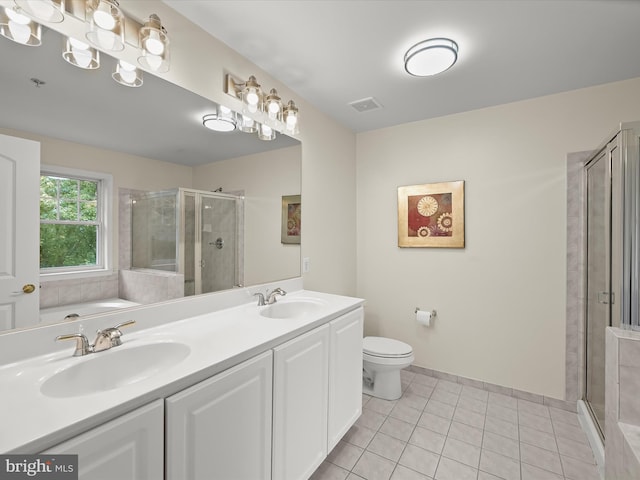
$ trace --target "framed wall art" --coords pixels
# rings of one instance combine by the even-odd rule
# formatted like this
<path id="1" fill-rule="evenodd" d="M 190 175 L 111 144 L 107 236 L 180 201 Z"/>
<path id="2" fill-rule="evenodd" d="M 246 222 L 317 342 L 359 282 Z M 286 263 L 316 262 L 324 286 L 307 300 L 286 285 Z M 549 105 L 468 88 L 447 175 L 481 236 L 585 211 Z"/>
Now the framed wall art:
<path id="1" fill-rule="evenodd" d="M 300 244 L 301 234 L 301 195 L 290 195 L 288 196 L 282 196 L 282 214 L 281 237 L 281 243 L 288 244 Z"/>
<path id="2" fill-rule="evenodd" d="M 464 224 L 464 181 L 449 182 L 407 186 L 398 187 L 398 247 L 429 247 L 464 248 L 465 237 Z"/>

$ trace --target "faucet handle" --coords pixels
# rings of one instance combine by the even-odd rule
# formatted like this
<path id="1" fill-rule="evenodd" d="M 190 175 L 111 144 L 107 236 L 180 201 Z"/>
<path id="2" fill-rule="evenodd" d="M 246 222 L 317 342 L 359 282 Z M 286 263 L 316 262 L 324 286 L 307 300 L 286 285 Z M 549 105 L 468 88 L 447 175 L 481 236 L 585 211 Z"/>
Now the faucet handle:
<path id="1" fill-rule="evenodd" d="M 265 302 L 265 298 L 264 294 L 260 292 L 257 292 L 252 295 L 254 296 L 258 296 L 258 306 L 263 306 L 267 304 Z"/>
<path id="2" fill-rule="evenodd" d="M 80 333 L 74 333 L 70 334 L 60 335 L 54 338 L 56 341 L 65 340 L 76 340 L 76 348 L 72 356 L 83 356 L 93 352 L 93 349 L 85 335 Z"/>
<path id="3" fill-rule="evenodd" d="M 106 349 L 117 346 L 120 346 L 122 343 L 121 339 L 122 333 L 120 330 L 121 328 L 133 325 L 136 323 L 135 320 L 130 320 L 117 324 L 116 326 L 97 331 L 98 338 L 95 342 L 96 346 L 100 345 L 101 349 Z"/>

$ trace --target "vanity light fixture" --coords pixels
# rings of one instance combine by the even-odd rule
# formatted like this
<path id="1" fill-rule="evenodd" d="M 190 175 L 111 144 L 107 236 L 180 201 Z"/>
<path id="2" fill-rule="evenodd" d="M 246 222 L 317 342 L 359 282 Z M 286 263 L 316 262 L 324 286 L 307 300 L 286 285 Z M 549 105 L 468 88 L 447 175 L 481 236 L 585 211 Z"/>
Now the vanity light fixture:
<path id="1" fill-rule="evenodd" d="M 217 132 L 231 132 L 236 129 L 237 123 L 235 113 L 228 108 L 221 105 L 216 108 L 216 113 L 204 115 L 203 118 L 203 124 L 205 127 Z"/>
<path id="2" fill-rule="evenodd" d="M 285 132 L 291 134 L 298 134 L 298 109 L 294 102 L 290 101 L 283 107 L 283 102 L 276 89 L 271 89 L 267 95 L 263 95 L 261 87 L 254 75 L 250 76 L 247 81 L 240 81 L 230 74 L 226 74 L 225 93 L 241 101 L 242 105 L 242 114 L 239 118 L 239 130 L 243 132 L 252 133 L 258 132 L 258 136 L 264 140 L 271 140 L 275 138 L 276 132 Z"/>
<path id="3" fill-rule="evenodd" d="M 143 72 L 141 71 L 133 65 L 123 60 L 119 60 L 116 66 L 116 69 L 112 75 L 113 79 L 120 84 L 129 87 L 139 87 L 143 85 Z"/>
<path id="4" fill-rule="evenodd" d="M 406 53 L 404 57 L 404 63 L 405 69 L 410 75 L 422 77 L 435 75 L 445 71 L 456 63 L 458 52 L 458 46 L 456 42 L 447 38 L 432 38 L 418 43 L 411 47 Z"/>
<path id="5" fill-rule="evenodd" d="M 84 69 L 91 70 L 99 68 L 100 64 L 99 51 L 87 44 L 74 38 L 67 37 L 62 55 L 67 62 L 77 67 Z"/>
<path id="6" fill-rule="evenodd" d="M 94 45 L 106 51 L 122 51 L 124 48 L 124 16 L 120 8 L 117 0 L 86 0 L 86 7 L 87 29 L 86 38 Z"/>
<path id="7" fill-rule="evenodd" d="M 6 38 L 20 44 L 28 46 L 41 46 L 41 26 L 22 13 L 19 8 L 13 8 L 5 7 L 0 12 L 0 34 Z"/>
<path id="8" fill-rule="evenodd" d="M 169 40 L 166 29 L 162 26 L 160 18 L 156 14 L 152 14 L 149 18 L 139 30 L 139 44 L 141 52 L 138 61 L 140 65 L 157 73 L 165 73 L 169 71 L 170 63 L 170 57 Z"/>
<path id="9" fill-rule="evenodd" d="M 53 23 L 61 23 L 64 19 L 65 4 L 64 0 L 15 0 L 16 5 L 21 9 L 23 13 L 37 20 Z"/>

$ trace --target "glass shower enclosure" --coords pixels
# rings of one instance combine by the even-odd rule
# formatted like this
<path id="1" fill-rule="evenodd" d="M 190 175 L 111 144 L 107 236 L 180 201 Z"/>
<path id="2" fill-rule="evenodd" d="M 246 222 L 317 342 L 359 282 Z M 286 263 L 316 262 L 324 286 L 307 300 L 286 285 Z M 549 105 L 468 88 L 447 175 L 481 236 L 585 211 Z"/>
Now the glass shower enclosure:
<path id="1" fill-rule="evenodd" d="M 585 165 L 586 191 L 586 221 L 585 336 L 585 380 L 584 399 L 603 440 L 605 428 L 605 333 L 608 326 L 639 329 L 638 260 L 640 235 L 638 217 L 640 205 L 640 192 L 638 188 L 640 151 L 639 147 L 640 123 L 621 124 L 620 130 L 608 140 Z"/>
<path id="2" fill-rule="evenodd" d="M 179 188 L 165 191 L 140 193 L 132 196 L 132 268 L 168 271 L 184 275 L 184 296 L 229 289 L 243 284 L 243 247 L 244 197 L 236 195 Z"/>

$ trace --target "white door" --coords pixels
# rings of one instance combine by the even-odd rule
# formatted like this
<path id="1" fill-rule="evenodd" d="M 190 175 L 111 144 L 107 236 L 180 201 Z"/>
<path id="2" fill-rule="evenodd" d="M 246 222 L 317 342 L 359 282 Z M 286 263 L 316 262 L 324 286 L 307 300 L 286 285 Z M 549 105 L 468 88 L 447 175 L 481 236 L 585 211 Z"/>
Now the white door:
<path id="1" fill-rule="evenodd" d="M 49 449 L 44 454 L 78 454 L 78 480 L 158 480 L 164 477 L 164 405 L 162 400 L 157 400 L 151 403 Z"/>
<path id="2" fill-rule="evenodd" d="M 325 325 L 290 341 L 274 349 L 274 397 L 273 420 L 273 480 L 307 480 L 327 455 L 328 368 L 329 344 L 329 325 Z"/>
<path id="3" fill-rule="evenodd" d="M 38 142 L 2 135 L 0 135 L 0 331 L 37 324 L 39 320 L 39 189 L 40 167 L 40 146 Z"/>
<path id="4" fill-rule="evenodd" d="M 260 355 L 166 399 L 166 445 L 167 459 L 166 480 L 269 480 L 271 476 L 272 353 L 269 351 Z"/>

